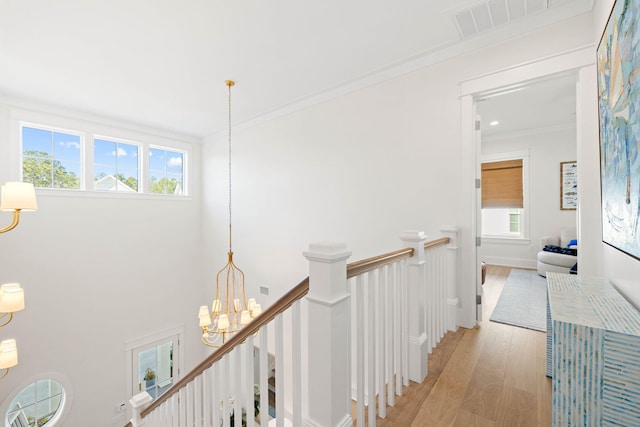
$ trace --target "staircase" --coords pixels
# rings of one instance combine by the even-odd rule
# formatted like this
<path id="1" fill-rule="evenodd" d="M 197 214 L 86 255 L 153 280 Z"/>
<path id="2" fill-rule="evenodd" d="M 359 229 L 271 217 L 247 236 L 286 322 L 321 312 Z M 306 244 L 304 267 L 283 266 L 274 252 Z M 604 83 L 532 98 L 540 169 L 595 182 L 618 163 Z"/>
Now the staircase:
<path id="1" fill-rule="evenodd" d="M 457 228 L 444 226 L 441 238 L 429 242 L 423 232 L 411 231 L 402 234 L 403 249 L 353 263 L 347 264 L 350 253 L 343 244 L 312 244 L 304 255 L 309 261 L 309 276 L 235 335 L 155 401 L 144 391 L 130 400 L 133 416 L 127 426 L 166 427 L 320 426 L 324 427 L 376 425 L 376 420 L 385 418 L 388 406 L 394 406 L 410 381 L 422 382 L 426 376 L 428 355 L 448 330 L 456 330 L 457 298 Z M 275 371 L 269 372 L 269 357 L 275 358 Z M 275 389 L 275 402 L 268 398 Z"/>

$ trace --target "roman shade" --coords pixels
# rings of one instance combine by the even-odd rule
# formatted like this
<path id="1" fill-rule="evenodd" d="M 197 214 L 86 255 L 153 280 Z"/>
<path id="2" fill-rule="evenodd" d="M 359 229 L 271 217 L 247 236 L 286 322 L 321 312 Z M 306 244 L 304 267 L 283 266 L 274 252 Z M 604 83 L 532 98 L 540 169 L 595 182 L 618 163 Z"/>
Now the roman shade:
<path id="1" fill-rule="evenodd" d="M 483 163 L 481 167 L 482 197 L 482 208 L 523 208 L 523 196 L 522 159 Z"/>

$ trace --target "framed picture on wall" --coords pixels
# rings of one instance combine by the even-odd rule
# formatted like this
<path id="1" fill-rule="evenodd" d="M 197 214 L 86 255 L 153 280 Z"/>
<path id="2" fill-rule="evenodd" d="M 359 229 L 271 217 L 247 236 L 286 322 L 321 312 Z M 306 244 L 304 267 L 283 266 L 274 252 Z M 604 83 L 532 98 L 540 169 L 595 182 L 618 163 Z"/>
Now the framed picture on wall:
<path id="1" fill-rule="evenodd" d="M 561 185 L 560 204 L 561 210 L 575 210 L 577 207 L 577 161 L 572 161 L 570 162 L 560 162 L 560 181 Z"/>
<path id="2" fill-rule="evenodd" d="M 616 0 L 610 15 L 597 49 L 597 71 L 599 122 L 602 211 L 602 230 L 604 242 L 640 260 L 639 218 L 640 214 L 640 158 L 638 154 L 638 141 L 640 141 L 640 124 L 638 120 L 640 109 L 640 82 L 638 78 L 640 63 L 640 58 L 637 54 L 637 40 L 640 35 L 638 30 L 640 0 Z"/>

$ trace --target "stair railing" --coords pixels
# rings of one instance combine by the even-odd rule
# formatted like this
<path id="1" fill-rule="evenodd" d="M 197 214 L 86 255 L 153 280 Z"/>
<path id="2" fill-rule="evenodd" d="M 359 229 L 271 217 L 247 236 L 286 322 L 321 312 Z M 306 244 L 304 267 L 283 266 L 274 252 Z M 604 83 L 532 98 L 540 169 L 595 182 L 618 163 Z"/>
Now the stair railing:
<path id="1" fill-rule="evenodd" d="M 346 259 L 351 255 L 342 244 L 313 244 L 305 255 L 310 260 L 309 276 L 226 342 L 155 401 L 149 404 L 150 396 L 143 393 L 132 397 L 133 417 L 128 426 L 137 427 L 193 426 L 222 427 L 285 426 L 285 418 L 294 426 L 348 426 L 353 424 L 351 402 L 355 401 L 357 426 L 375 426 L 377 417 L 385 418 L 387 405 L 392 405 L 409 381 L 421 382 L 426 376 L 428 354 L 447 330 L 455 330 L 457 306 L 457 228 L 449 227 L 441 229 L 445 237 L 428 242 L 423 232 L 406 232 L 401 236 L 406 248 L 346 265 Z M 275 380 L 275 396 L 269 399 L 272 373 Z M 304 300 L 305 314 L 301 313 Z M 275 361 L 270 365 L 270 354 Z"/>
<path id="2" fill-rule="evenodd" d="M 449 236 L 430 241 L 420 232 L 407 232 L 402 235 L 406 248 L 347 265 L 351 299 L 352 337 L 351 354 L 352 376 L 352 398 L 356 404 L 356 426 L 375 426 L 377 417 L 385 418 L 387 406 L 395 406 L 396 396 L 402 396 L 403 386 L 409 385 L 409 381 L 422 382 L 426 376 L 428 355 L 448 329 L 455 330 L 455 312 L 457 308 L 455 273 L 457 253 L 455 245 L 457 229 L 444 227 L 441 231 Z"/>

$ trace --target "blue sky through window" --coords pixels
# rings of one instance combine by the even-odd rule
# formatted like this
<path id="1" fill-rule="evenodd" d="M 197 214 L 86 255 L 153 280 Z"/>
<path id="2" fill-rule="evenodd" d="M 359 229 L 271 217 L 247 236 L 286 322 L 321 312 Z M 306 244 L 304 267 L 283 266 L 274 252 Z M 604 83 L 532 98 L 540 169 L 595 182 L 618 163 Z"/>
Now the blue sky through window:
<path id="1" fill-rule="evenodd" d="M 68 174 L 72 173 L 79 180 L 81 173 L 81 136 L 73 134 L 45 129 L 41 129 L 24 126 L 22 128 L 22 150 L 24 158 L 39 159 L 38 161 L 53 161 Z M 39 182 L 39 186 L 47 186 L 59 187 L 61 184 L 50 177 L 48 183 L 43 184 Z M 65 186 L 70 185 L 67 183 L 61 185 Z"/>

